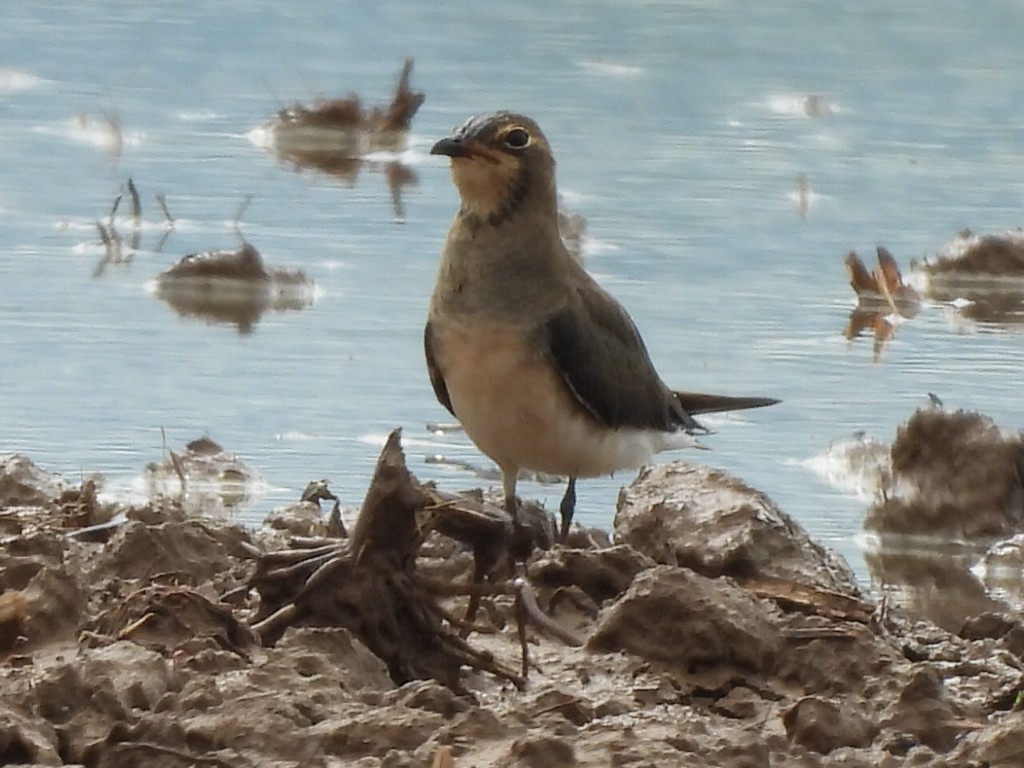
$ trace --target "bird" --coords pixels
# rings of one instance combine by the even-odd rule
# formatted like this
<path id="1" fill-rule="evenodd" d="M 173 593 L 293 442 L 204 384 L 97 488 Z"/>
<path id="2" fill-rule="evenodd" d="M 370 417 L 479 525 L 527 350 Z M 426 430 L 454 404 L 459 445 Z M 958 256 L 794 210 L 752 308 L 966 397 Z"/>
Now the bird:
<path id="1" fill-rule="evenodd" d="M 475 115 L 432 146 L 431 155 L 447 156 L 460 203 L 444 242 L 424 332 L 424 348 L 429 378 L 438 401 L 460 421 L 468 437 L 501 470 L 505 512 L 521 527 L 516 491 L 519 470 L 541 471 L 567 477 L 567 487 L 560 504 L 559 541 L 567 539 L 575 509 L 577 480 L 644 466 L 656 452 L 697 445 L 696 435 L 709 432 L 693 416 L 702 413 L 762 407 L 780 402 L 773 398 L 707 394 L 672 390 L 658 376 L 640 333 L 627 311 L 571 256 L 559 235 L 555 161 L 549 142 L 534 119 L 513 112 L 501 111 Z"/>

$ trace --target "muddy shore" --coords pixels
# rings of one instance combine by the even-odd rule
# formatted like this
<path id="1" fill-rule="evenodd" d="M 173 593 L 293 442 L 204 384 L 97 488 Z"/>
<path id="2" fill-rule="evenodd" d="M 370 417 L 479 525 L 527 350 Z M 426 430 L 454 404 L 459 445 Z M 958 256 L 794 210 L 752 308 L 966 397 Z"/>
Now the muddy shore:
<path id="1" fill-rule="evenodd" d="M 722 471 L 681 460 L 646 469 L 620 494 L 613 532 L 575 530 L 567 545 L 534 551 L 524 571 L 541 608 L 584 645 L 577 647 L 533 624 L 524 626 L 530 668 L 521 687 L 484 670 L 463 666 L 453 681 L 402 679 L 349 628 L 325 625 L 311 612 L 266 646 L 254 629 L 265 598 L 253 581 L 262 556 L 302 541 L 329 542 L 328 511 L 310 500 L 276 512 L 257 530 L 185 512 L 173 498 L 158 498 L 141 508 L 105 508 L 88 481 L 77 487 L 18 456 L 0 457 L 0 649 L 0 763 L 9 764 L 112 766 L 554 766 L 979 766 L 1024 766 L 1024 620 L 1004 611 L 973 616 L 952 632 L 910 616 L 863 593 L 843 559 L 817 543 L 767 497 Z M 518 670 L 522 657 L 514 591 L 494 589 L 465 644 L 503 668 Z M 419 546 L 408 572 L 457 585 L 470 583 L 476 560 L 467 544 L 433 529 Z M 437 598 L 450 616 L 461 615 L 468 597 L 455 594 Z M 351 531 L 356 510 L 344 520 Z"/>

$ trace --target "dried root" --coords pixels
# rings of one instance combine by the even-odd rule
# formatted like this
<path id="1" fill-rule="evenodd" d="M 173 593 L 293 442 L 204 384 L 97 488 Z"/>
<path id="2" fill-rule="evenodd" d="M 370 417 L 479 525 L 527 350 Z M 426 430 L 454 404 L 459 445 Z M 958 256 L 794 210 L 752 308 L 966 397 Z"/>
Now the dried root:
<path id="1" fill-rule="evenodd" d="M 455 690 L 461 690 L 460 673 L 464 666 L 490 673 L 521 687 L 525 678 L 507 668 L 488 653 L 477 650 L 455 631 L 461 624 L 437 603 L 437 584 L 416 571 L 417 554 L 426 535 L 435 529 L 473 545 L 479 579 L 496 571 L 506 561 L 511 531 L 511 522 L 479 507 L 448 497 L 418 483 L 408 471 L 400 444 L 400 430 L 391 433 L 380 457 L 366 499 L 349 539 L 262 555 L 250 585 L 261 595 L 261 612 L 253 627 L 265 644 L 274 643 L 290 625 L 342 626 L 348 628 L 376 655 L 385 662 L 393 679 L 400 684 L 412 679 L 433 678 Z"/>

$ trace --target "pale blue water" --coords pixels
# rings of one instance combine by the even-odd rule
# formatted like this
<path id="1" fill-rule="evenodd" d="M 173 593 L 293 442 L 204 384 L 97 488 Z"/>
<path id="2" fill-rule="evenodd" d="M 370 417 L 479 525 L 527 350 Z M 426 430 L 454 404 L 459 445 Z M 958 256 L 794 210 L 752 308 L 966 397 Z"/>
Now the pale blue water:
<path id="1" fill-rule="evenodd" d="M 783 406 L 710 422 L 719 430 L 700 459 L 728 468 L 768 494 L 866 576 L 856 537 L 866 503 L 833 490 L 801 464 L 836 439 L 862 428 L 886 440 L 932 390 L 952 406 L 981 409 L 1006 426 L 1020 425 L 1021 333 L 1000 327 L 955 333 L 943 308 L 926 308 L 873 362 L 870 339 L 846 343 L 841 334 L 853 302 L 841 261 L 850 248 L 870 257 L 876 243 L 886 244 L 903 264 L 934 251 L 962 227 L 992 232 L 1023 224 L 1024 7 L 1018 3 L 868 2 L 850 5 L 773 1 L 515 3 L 493 11 L 473 3 L 74 3 L 5 1 L 0 17 L 0 452 L 20 451 L 70 477 L 95 470 L 123 483 L 161 455 L 161 425 L 173 448 L 205 432 L 264 473 L 270 488 L 244 518 L 254 520 L 323 476 L 350 506 L 361 500 L 383 434 L 403 425 L 411 467 L 453 489 L 478 484 L 470 474 L 423 463 L 433 453 L 484 463 L 463 436 L 431 437 L 424 425 L 447 417 L 434 399 L 422 363 L 421 328 L 441 242 L 457 201 L 444 161 L 426 154 L 432 142 L 474 112 L 509 107 L 536 117 L 555 148 L 569 208 L 586 216 L 593 246 L 587 264 L 632 312 L 666 381 L 685 388 L 778 396 Z M 309 171 L 294 172 L 245 136 L 285 102 L 360 92 L 368 103 L 386 103 L 405 55 L 415 56 L 414 87 L 426 93 L 405 158 L 418 180 L 404 191 L 405 217 L 396 217 L 383 173 L 364 169 L 354 184 Z M 312 309 L 264 316 L 251 334 L 178 316 L 146 290 L 146 284 L 185 252 L 238 245 L 228 220 L 251 193 L 242 231 L 272 265 L 305 269 L 321 291 Z M 148 224 L 134 262 L 91 276 L 102 251 L 93 226 L 129 175 L 139 187 Z M 583 522 L 608 525 L 625 475 L 582 483 L 578 509 Z M 163 192 L 180 223 L 159 254 L 153 251 L 163 231 L 156 193 Z M 813 119 L 798 108 L 807 93 L 826 96 L 835 113 Z M 107 148 L 104 114 L 117 116 L 125 134 L 120 155 Z M 802 219 L 793 196 L 802 173 L 818 196 Z M 562 489 L 523 484 L 520 491 L 556 503 Z"/>

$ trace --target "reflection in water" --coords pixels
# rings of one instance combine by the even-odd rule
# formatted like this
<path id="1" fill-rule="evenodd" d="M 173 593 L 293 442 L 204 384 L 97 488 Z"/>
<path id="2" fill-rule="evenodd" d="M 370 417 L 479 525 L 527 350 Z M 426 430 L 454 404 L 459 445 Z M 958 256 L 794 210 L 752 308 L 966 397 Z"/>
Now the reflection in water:
<path id="1" fill-rule="evenodd" d="M 33 128 L 36 133 L 68 139 L 74 142 L 98 148 L 106 151 L 111 162 L 116 165 L 120 161 L 124 148 L 140 146 L 145 137 L 143 133 L 126 131 L 118 114 L 113 111 L 102 111 L 98 117 L 85 112 L 78 112 L 73 119 L 54 124 L 40 125 Z"/>
<path id="2" fill-rule="evenodd" d="M 987 323 L 1008 326 L 1024 325 L 1024 285 L 1019 291 L 1007 292 L 985 288 L 970 290 L 959 289 L 955 297 L 951 296 L 948 300 L 960 321 L 966 321 L 970 324 L 979 323 Z M 936 299 L 940 297 L 933 293 Z"/>
<path id="3" fill-rule="evenodd" d="M 195 317 L 209 322 L 235 325 L 241 334 L 248 334 L 265 311 L 300 310 L 312 305 L 314 296 L 314 282 L 300 270 L 286 270 L 266 267 L 261 256 L 255 247 L 246 242 L 235 251 L 210 251 L 187 255 L 156 278 L 155 295 L 173 308 L 179 315 Z"/>
<path id="4" fill-rule="evenodd" d="M 870 540 L 864 558 L 875 585 L 916 616 L 926 618 L 952 631 L 958 631 L 965 619 L 985 611 L 997 611 L 1020 605 L 1024 590 L 1024 508 L 1024 440 L 1018 432 L 1001 429 L 989 418 L 974 411 L 945 410 L 937 397 L 929 393 L 930 405 L 919 409 L 900 427 L 890 447 L 861 433 L 850 439 L 837 441 L 809 464 L 835 486 L 873 499 L 862 525 Z M 993 546 L 981 557 L 992 540 L 1012 536 Z"/>
<path id="5" fill-rule="evenodd" d="M 104 255 L 94 268 L 93 277 L 101 277 L 109 264 L 129 263 L 140 247 L 142 215 L 140 195 L 132 179 L 128 178 L 116 195 L 105 221 L 97 220 L 96 225 L 100 239 L 104 247 Z M 126 190 L 129 194 L 132 206 L 130 234 L 126 243 L 116 226 L 115 217 Z M 170 232 L 168 228 L 160 242 L 161 248 Z"/>
<path id="6" fill-rule="evenodd" d="M 812 205 L 819 196 L 812 189 L 809 178 L 803 172 L 797 176 L 797 190 L 789 196 L 796 202 L 798 215 L 802 219 L 806 218 Z"/>
<path id="7" fill-rule="evenodd" d="M 971 571 L 971 567 L 977 560 L 979 552 L 951 547 L 945 550 L 927 551 L 916 549 L 901 548 L 885 540 L 877 550 L 865 552 L 865 559 L 874 585 L 881 594 L 889 596 L 915 618 L 925 618 L 952 632 L 958 632 L 966 619 L 983 612 L 1005 610 L 1007 606 L 986 591 L 985 587 Z"/>
<path id="8" fill-rule="evenodd" d="M 424 93 L 412 91 L 408 84 L 414 60 L 406 59 L 391 102 L 387 107 L 363 108 L 360 98 L 355 94 L 343 99 L 317 100 L 308 105 L 297 103 L 282 109 L 271 119 L 249 134 L 250 140 L 275 152 L 278 158 L 296 170 L 311 169 L 337 177 L 354 185 L 362 168 L 382 171 L 388 180 L 395 216 L 404 217 L 401 195 L 403 187 L 416 181 L 414 172 L 397 159 L 381 162 L 372 161 L 366 157 L 373 153 L 398 153 L 405 149 L 408 132 L 412 119 L 425 99 Z"/>
<path id="9" fill-rule="evenodd" d="M 279 145 L 275 143 L 274 148 L 278 159 L 290 166 L 294 171 L 313 170 L 344 180 L 350 186 L 356 183 L 361 171 L 383 173 L 387 182 L 395 216 L 404 219 L 405 213 L 402 196 L 405 187 L 416 184 L 418 178 L 412 168 L 397 160 L 382 162 L 368 160 L 358 156 L 353 156 L 348 150 L 310 149 L 300 146 Z"/>
<path id="10" fill-rule="evenodd" d="M 1024 534 L 1017 534 L 1007 539 L 1001 540 L 991 545 L 983 557 L 972 570 L 985 585 L 992 595 L 1004 601 L 1019 612 L 1024 606 Z"/>
<path id="11" fill-rule="evenodd" d="M 481 466 L 465 460 L 456 459 L 439 454 L 425 456 L 425 464 L 440 465 L 467 472 L 482 480 L 494 482 L 502 480 L 502 473 L 496 466 Z M 536 471 L 521 469 L 517 476 L 518 481 L 533 482 L 544 485 L 555 485 L 563 482 L 563 478 L 557 475 Z"/>

